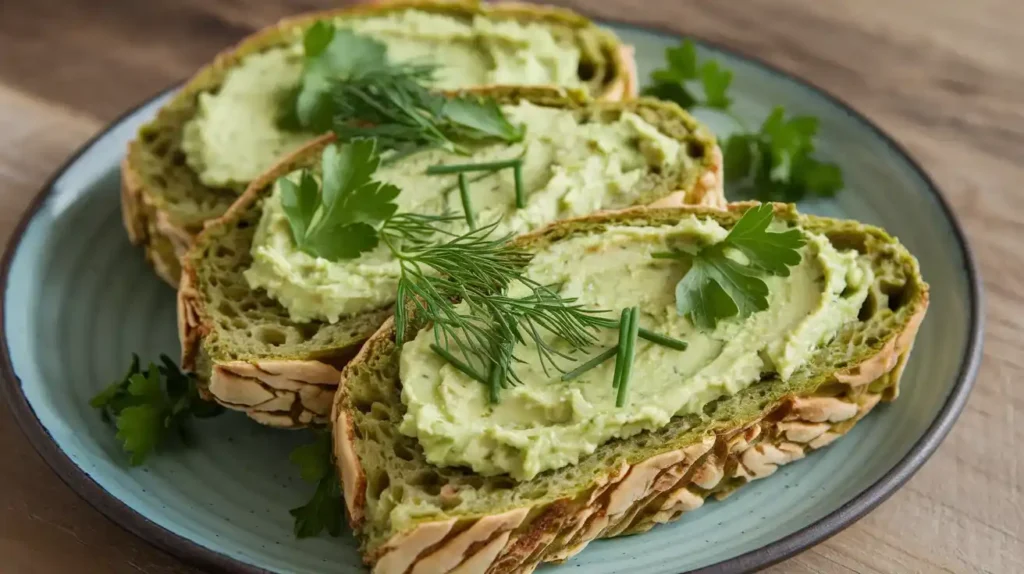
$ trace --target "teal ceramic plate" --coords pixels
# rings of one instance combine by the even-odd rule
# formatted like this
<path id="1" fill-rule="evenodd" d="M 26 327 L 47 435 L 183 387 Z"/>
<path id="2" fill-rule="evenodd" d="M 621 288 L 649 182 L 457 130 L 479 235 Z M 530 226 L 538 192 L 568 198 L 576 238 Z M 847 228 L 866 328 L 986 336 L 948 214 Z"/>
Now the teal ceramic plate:
<path id="1" fill-rule="evenodd" d="M 308 437 L 261 427 L 234 413 L 197 424 L 200 447 L 157 455 L 145 468 L 129 468 L 111 430 L 87 404 L 88 397 L 122 374 L 132 351 L 147 359 L 178 354 L 174 292 L 155 278 L 126 237 L 120 220 L 118 165 L 128 140 L 164 100 L 165 94 L 128 113 L 83 148 L 44 189 L 15 234 L 3 263 L 4 390 L 20 423 L 41 454 L 70 485 L 113 520 L 168 551 L 213 570 L 237 572 L 362 572 L 354 538 L 346 532 L 341 538 L 294 539 L 288 511 L 311 493 L 287 461 L 289 450 Z M 938 446 L 964 405 L 979 360 L 981 343 L 980 285 L 966 242 L 947 204 L 921 169 L 884 133 L 830 95 L 752 60 L 705 45 L 701 49 L 736 71 L 734 90 L 740 115 L 757 125 L 774 104 L 822 118 L 820 152 L 843 166 L 848 189 L 835 199 L 804 204 L 802 210 L 878 223 L 899 237 L 919 257 L 924 276 L 932 285 L 931 311 L 921 329 L 899 401 L 879 408 L 843 440 L 745 488 L 724 502 L 708 504 L 679 521 L 636 537 L 596 542 L 563 566 L 542 568 L 546 572 L 620 573 L 736 572 L 774 563 L 828 537 L 865 514 L 905 482 Z M 670 35 L 616 26 L 623 39 L 636 46 L 642 79 L 662 61 L 665 48 L 679 41 Z"/>

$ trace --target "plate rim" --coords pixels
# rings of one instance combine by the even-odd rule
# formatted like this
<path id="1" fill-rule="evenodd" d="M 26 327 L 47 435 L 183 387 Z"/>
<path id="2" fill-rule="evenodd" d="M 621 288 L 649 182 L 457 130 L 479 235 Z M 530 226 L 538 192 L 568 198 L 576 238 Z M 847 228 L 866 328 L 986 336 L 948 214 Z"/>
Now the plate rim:
<path id="1" fill-rule="evenodd" d="M 810 92 L 850 115 L 856 122 L 873 133 L 920 178 L 949 222 L 963 258 L 970 302 L 969 332 L 966 351 L 953 387 L 944 404 L 927 428 L 905 455 L 876 481 L 834 511 L 798 530 L 768 544 L 716 563 L 686 572 L 690 574 L 717 574 L 754 571 L 778 563 L 830 538 L 859 520 L 901 488 L 934 453 L 955 424 L 975 383 L 981 361 L 984 335 L 983 287 L 975 256 L 958 218 L 938 185 L 905 146 L 855 107 L 815 82 L 782 69 L 755 55 L 691 33 L 682 33 L 661 25 L 642 24 L 620 19 L 592 19 L 595 23 L 637 30 L 678 39 L 691 39 L 699 45 L 741 60 Z M 267 570 L 206 547 L 159 525 L 126 504 L 98 484 L 60 448 L 36 415 L 21 388 L 21 380 L 13 369 L 6 327 L 6 307 L 11 267 L 27 229 L 53 191 L 55 182 L 100 140 L 144 107 L 178 89 L 184 83 L 179 80 L 123 112 L 77 148 L 55 171 L 25 209 L 9 238 L 0 263 L 0 360 L 0 395 L 10 407 L 16 423 L 35 450 L 60 479 L 78 495 L 110 521 L 172 556 L 205 570 L 237 574 L 274 574 Z"/>

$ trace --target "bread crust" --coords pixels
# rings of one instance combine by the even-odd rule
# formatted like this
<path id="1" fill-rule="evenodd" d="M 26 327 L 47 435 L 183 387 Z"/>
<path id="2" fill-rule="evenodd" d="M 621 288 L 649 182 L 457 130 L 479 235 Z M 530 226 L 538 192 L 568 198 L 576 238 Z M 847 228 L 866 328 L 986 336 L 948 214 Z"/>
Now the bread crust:
<path id="1" fill-rule="evenodd" d="M 220 377 L 205 389 L 212 398 L 226 407 L 244 412 L 263 424 L 285 428 L 296 428 L 325 423 L 327 413 L 306 408 L 310 401 L 302 399 L 302 393 L 313 394 L 326 391 L 316 388 L 307 388 L 299 371 L 303 364 L 318 362 L 308 359 L 296 359 L 294 365 L 282 364 L 287 377 L 298 384 L 293 388 L 282 388 L 258 372 L 253 377 L 244 379 Z M 191 257 L 180 258 L 182 268 L 178 285 L 179 337 L 182 347 L 182 368 L 195 371 L 202 349 L 203 338 L 212 331 L 212 320 L 207 314 L 201 297 L 195 287 L 198 283 L 197 271 Z M 678 190 L 654 202 L 651 207 L 665 208 L 696 205 L 708 208 L 722 208 L 726 206 L 724 194 L 723 159 L 721 149 L 715 143 L 708 151 L 703 170 L 689 189 Z M 326 134 L 311 141 L 288 156 L 280 159 L 277 164 L 256 178 L 222 216 L 209 222 L 208 226 L 228 224 L 249 210 L 275 180 L 295 169 L 302 161 L 337 139 L 333 134 Z M 583 94 L 543 88 L 522 88 L 518 91 L 525 98 L 538 98 L 557 94 L 581 105 L 589 101 Z M 230 399 L 246 389 L 233 389 L 234 385 L 247 386 L 252 398 L 274 396 L 277 401 L 247 404 Z M 481 87 L 462 91 L 486 95 L 496 88 Z M 287 393 L 291 399 L 279 398 Z"/>
<path id="2" fill-rule="evenodd" d="M 549 6 L 510 2 L 497 4 L 485 4 L 469 0 L 393 0 L 385 2 L 365 3 L 337 9 L 308 13 L 284 19 L 251 35 L 221 52 L 189 80 L 175 98 L 188 98 L 219 85 L 218 75 L 234 66 L 245 56 L 279 43 L 320 19 L 367 15 L 414 9 L 515 18 L 519 20 L 549 22 L 576 28 L 593 26 L 589 20 L 567 9 Z M 136 159 L 141 143 L 136 137 L 128 146 L 128 153 L 122 164 L 122 216 L 126 230 L 132 243 L 143 247 L 146 257 L 159 277 L 174 287 L 178 287 L 181 271 L 180 258 L 203 226 L 184 224 L 166 207 L 157 190 L 146 186 Z M 632 47 L 613 42 L 609 35 L 602 44 L 615 75 L 596 99 L 615 101 L 635 97 L 638 87 L 636 69 Z"/>
<path id="3" fill-rule="evenodd" d="M 431 555 L 449 551 L 449 563 L 473 563 L 478 573 L 532 572 L 541 562 L 563 562 L 583 549 L 591 540 L 643 532 L 660 523 L 669 522 L 702 505 L 710 495 L 720 500 L 747 482 L 772 475 L 780 466 L 799 459 L 845 434 L 881 401 L 893 399 L 915 337 L 929 305 L 927 285 L 922 283 L 911 312 L 899 332 L 893 333 L 877 351 L 859 363 L 834 373 L 832 379 L 807 395 L 785 395 L 762 409 L 758 417 L 737 422 L 728 428 L 716 428 L 690 444 L 670 448 L 641 460 L 626 462 L 600 476 L 581 494 L 540 505 L 521 507 L 537 518 L 477 541 L 473 548 L 484 548 L 503 540 L 502 547 L 484 567 L 479 556 L 461 552 L 462 546 L 447 545 L 447 538 L 430 546 Z M 334 432 L 334 448 L 351 526 L 358 532 L 363 523 L 366 502 L 365 473 L 359 464 L 352 420 L 345 406 L 349 397 L 346 382 L 352 371 L 394 340 L 394 320 L 389 320 L 367 342 L 358 356 L 343 370 L 341 384 L 333 402 L 332 420 L 350 432 Z M 405 566 L 413 568 L 424 555 L 411 560 L 403 541 L 414 538 L 419 528 L 435 528 L 434 522 L 423 522 L 366 551 L 363 558 L 376 574 L 388 574 L 406 571 L 389 568 L 391 553 L 402 553 Z M 612 214 L 619 221 L 658 212 L 649 208 L 636 208 Z M 566 224 L 562 221 L 519 238 L 525 242 L 544 237 Z M 607 223 L 607 215 L 590 215 L 572 221 L 576 223 Z M 750 203 L 728 205 L 729 211 L 744 211 Z M 458 523 L 464 528 L 483 518 L 465 518 Z M 775 205 L 780 214 L 792 211 L 790 206 Z"/>

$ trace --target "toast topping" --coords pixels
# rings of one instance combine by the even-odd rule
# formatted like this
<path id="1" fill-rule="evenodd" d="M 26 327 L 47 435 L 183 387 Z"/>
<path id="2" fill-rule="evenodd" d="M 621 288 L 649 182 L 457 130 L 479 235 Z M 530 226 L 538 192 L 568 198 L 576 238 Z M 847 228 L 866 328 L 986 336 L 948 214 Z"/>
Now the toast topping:
<path id="1" fill-rule="evenodd" d="M 511 123 L 526 126 L 525 139 L 519 144 L 476 145 L 468 159 L 440 150 L 421 151 L 390 162 L 385 155 L 373 178 L 402 190 L 394 200 L 400 212 L 433 215 L 464 212 L 457 174 L 430 175 L 426 171 L 433 166 L 460 163 L 482 164 L 521 157 L 521 168 L 467 173 L 475 220 L 482 226 L 500 220 L 494 236 L 525 232 L 552 221 L 604 209 L 624 207 L 635 203 L 642 181 L 655 171 L 689 170 L 692 162 L 685 147 L 634 113 L 622 112 L 616 120 L 585 121 L 580 114 L 568 109 L 541 106 L 526 102 L 503 108 Z M 253 263 L 245 275 L 252 288 L 264 288 L 298 321 L 323 320 L 331 322 L 371 309 L 385 307 L 394 301 L 401 267 L 384 244 L 353 258 L 332 261 L 303 250 L 296 243 L 280 185 L 266 201 L 252 247 Z M 516 171 L 520 172 L 524 208 L 516 209 Z M 456 233 L 469 227 L 462 217 L 450 227 Z M 331 246 L 353 245 L 353 240 L 331 242 Z"/>
<path id="2" fill-rule="evenodd" d="M 573 34 L 557 34 L 553 27 L 539 23 L 525 23 L 510 19 L 494 20 L 480 16 L 470 19 L 415 10 L 406 10 L 371 16 L 336 19 L 335 26 L 340 30 L 375 40 L 385 45 L 388 59 L 395 63 L 437 64 L 433 89 L 450 89 L 483 85 L 554 85 L 564 87 L 583 87 L 577 71 L 582 54 Z M 204 184 L 214 187 L 241 186 L 256 178 L 279 157 L 313 138 L 316 134 L 281 127 L 281 112 L 303 77 L 304 49 L 301 37 L 292 45 L 249 55 L 229 71 L 219 91 L 200 94 L 197 115 L 186 125 L 182 147 L 190 164 Z M 332 68 L 330 57 L 317 64 L 318 68 Z M 336 52 L 343 58 L 352 50 L 341 45 Z M 315 43 L 306 42 L 307 51 Z"/>
<path id="3" fill-rule="evenodd" d="M 608 360 L 567 381 L 537 361 L 531 341 L 517 346 L 515 368 L 521 384 L 504 389 L 497 404 L 489 398 L 486 388 L 431 350 L 435 335 L 428 329 L 406 344 L 401 355 L 402 397 L 407 409 L 400 431 L 418 440 L 431 464 L 442 466 L 467 466 L 484 475 L 509 473 L 516 480 L 529 480 L 543 471 L 573 464 L 608 441 L 663 427 L 678 415 L 700 414 L 708 402 L 734 394 L 759 381 L 772 378 L 786 380 L 847 322 L 855 320 L 871 286 L 871 268 L 854 253 L 837 250 L 824 236 L 799 230 L 806 242 L 799 250 L 799 263 L 779 275 L 763 276 L 765 304 L 760 309 L 752 299 L 737 299 L 746 312 L 717 316 L 713 326 L 696 324 L 676 306 L 682 278 L 693 272 L 684 260 L 651 257 L 667 250 L 694 252 L 722 242 L 729 232 L 717 222 L 690 217 L 670 226 L 650 227 L 617 226 L 564 239 L 540 250 L 526 268 L 526 275 L 539 283 L 557 286 L 559 295 L 596 310 L 638 306 L 641 326 L 689 343 L 684 351 L 640 340 L 636 343 L 631 389 L 623 407 L 616 408 L 616 390 L 611 384 L 616 361 Z M 857 407 L 820 397 L 794 403 L 794 416 L 815 421 L 837 422 L 855 416 Z M 741 249 L 725 251 L 726 263 L 713 261 L 707 265 L 731 265 L 720 281 L 756 279 L 741 265 L 770 264 L 761 245 L 738 245 L 752 253 L 748 258 Z M 598 330 L 598 349 L 616 345 L 616 331 Z M 758 471 L 785 453 L 769 453 Z M 545 342 L 558 349 L 561 341 L 549 337 Z M 585 355 L 566 362 L 586 361 Z"/>

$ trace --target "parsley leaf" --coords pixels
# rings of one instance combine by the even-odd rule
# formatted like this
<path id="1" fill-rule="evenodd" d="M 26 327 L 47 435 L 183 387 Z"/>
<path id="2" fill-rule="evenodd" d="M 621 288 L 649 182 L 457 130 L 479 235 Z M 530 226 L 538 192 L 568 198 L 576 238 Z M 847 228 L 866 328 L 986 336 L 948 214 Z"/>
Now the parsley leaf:
<path id="1" fill-rule="evenodd" d="M 465 96 L 448 99 L 445 103 L 442 112 L 443 116 L 454 124 L 455 131 L 460 136 L 474 139 L 495 138 L 511 142 L 521 141 L 524 135 L 524 126 L 515 126 L 507 118 L 493 99 Z"/>
<path id="2" fill-rule="evenodd" d="M 743 317 L 767 308 L 768 286 L 755 275 L 755 270 L 745 267 L 726 257 L 718 251 L 702 251 L 698 256 L 694 257 L 692 267 L 676 286 L 677 308 L 680 314 L 688 316 L 697 328 L 710 330 L 714 328 L 719 320 L 737 315 Z"/>
<path id="3" fill-rule="evenodd" d="M 763 124 L 757 133 L 733 135 L 726 144 L 725 153 L 726 180 L 731 182 L 741 194 L 755 197 L 767 201 L 797 202 L 808 194 L 819 196 L 831 196 L 843 188 L 843 177 L 840 168 L 836 164 L 824 162 L 812 156 L 815 150 L 814 139 L 817 134 L 819 122 L 816 118 L 808 116 L 796 116 L 787 119 L 784 110 L 777 106 Z"/>
<path id="4" fill-rule="evenodd" d="M 711 108 L 726 110 L 731 106 L 732 100 L 726 95 L 733 78 L 733 72 L 721 67 L 717 62 L 712 60 L 707 62 L 701 67 L 700 74 L 705 93 L 705 100 L 704 105 Z"/>
<path id="5" fill-rule="evenodd" d="M 768 307 L 768 286 L 759 276 L 765 275 L 789 276 L 789 266 L 798 265 L 802 257 L 798 251 L 806 242 L 801 232 L 795 229 L 769 233 L 768 228 L 774 219 L 772 205 L 764 204 L 747 210 L 723 241 L 700 249 L 693 253 L 679 251 L 657 255 L 663 258 L 673 258 L 691 261 L 691 267 L 676 286 L 677 309 L 680 314 L 689 317 L 696 327 L 707 330 L 714 329 L 719 321 L 736 316 L 742 318 Z M 729 248 L 738 251 L 747 259 L 746 265 L 726 256 Z"/>
<path id="6" fill-rule="evenodd" d="M 801 257 L 798 251 L 806 242 L 801 232 L 796 229 L 789 229 L 783 232 L 769 232 L 768 228 L 774 219 L 772 207 L 768 205 L 762 205 L 748 210 L 733 227 L 724 242 L 727 246 L 732 247 L 743 253 L 748 260 L 750 266 L 771 275 L 782 276 L 789 276 L 789 267 L 800 263 Z"/>
<path id="7" fill-rule="evenodd" d="M 838 165 L 814 158 L 819 120 L 806 115 L 787 118 L 783 107 L 776 107 L 757 131 L 751 131 L 732 110 L 733 99 L 729 95 L 734 73 L 712 59 L 700 64 L 695 45 L 690 39 L 666 51 L 666 67 L 652 72 L 650 85 L 644 89 L 643 94 L 678 103 L 684 109 L 706 108 L 715 109 L 733 118 L 740 129 L 729 137 L 723 146 L 726 185 L 729 193 L 765 201 L 796 202 L 808 196 L 832 196 L 844 187 L 842 172 Z M 703 99 L 694 88 L 698 83 L 703 89 Z"/>
<path id="8" fill-rule="evenodd" d="M 305 481 L 318 483 L 316 489 L 309 502 L 290 511 L 295 520 L 294 531 L 297 537 L 301 538 L 314 536 L 325 530 L 332 536 L 340 535 L 344 508 L 339 479 L 333 462 L 331 436 L 329 432 L 321 431 L 311 443 L 297 447 L 290 455 L 291 462 L 299 467 L 301 476 Z"/>
<path id="9" fill-rule="evenodd" d="M 331 260 L 352 259 L 376 247 L 379 241 L 376 227 L 397 211 L 396 199 L 400 190 L 395 186 L 373 180 L 372 175 L 381 162 L 373 139 L 356 139 L 342 146 L 330 145 L 325 148 L 321 160 L 321 183 L 307 170 L 302 171 L 297 185 L 285 176 L 279 179 L 282 206 L 298 248 L 311 255 Z"/>
<path id="10" fill-rule="evenodd" d="M 318 21 L 306 31 L 303 40 L 304 53 L 303 68 L 298 87 L 286 96 L 280 121 L 285 128 L 323 132 L 330 129 L 333 115 L 332 89 L 336 81 L 344 81 L 368 69 L 382 68 L 387 65 L 386 46 L 375 39 L 359 35 L 344 29 L 337 29 L 327 21 Z"/>
<path id="11" fill-rule="evenodd" d="M 113 421 L 117 430 L 116 437 L 130 456 L 130 464 L 134 466 L 141 465 L 150 454 L 164 444 L 176 433 L 184 439 L 188 418 L 207 418 L 221 413 L 224 409 L 218 405 L 204 401 L 199 395 L 194 374 L 181 372 L 171 359 L 162 355 L 160 365 L 150 364 L 144 372 L 141 368 L 138 356 L 133 354 L 132 363 L 126 375 L 97 394 L 90 401 L 90 406 L 101 410 L 104 420 Z"/>
<path id="12" fill-rule="evenodd" d="M 130 454 L 130 465 L 135 466 L 142 464 L 146 458 L 158 445 L 165 431 L 165 417 L 164 412 L 159 406 L 146 404 L 124 408 L 116 420 L 117 433 L 116 438 L 122 442 L 124 450 Z"/>

